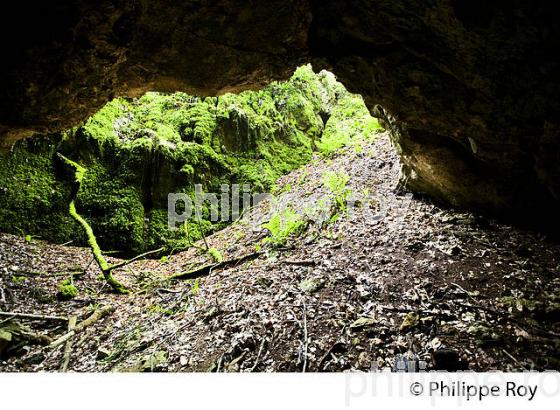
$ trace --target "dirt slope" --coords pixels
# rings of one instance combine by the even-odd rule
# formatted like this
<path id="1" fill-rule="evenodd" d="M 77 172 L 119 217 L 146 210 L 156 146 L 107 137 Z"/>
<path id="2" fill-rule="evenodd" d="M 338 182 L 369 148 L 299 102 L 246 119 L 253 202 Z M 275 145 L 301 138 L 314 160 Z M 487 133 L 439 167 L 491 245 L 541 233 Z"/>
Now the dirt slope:
<path id="1" fill-rule="evenodd" d="M 195 280 L 161 281 L 162 276 L 183 272 L 213 261 L 206 253 L 194 248 L 170 257 L 164 264 L 159 260 L 137 261 L 115 275 L 135 290 L 127 296 L 112 295 L 99 279 L 88 249 L 48 244 L 9 235 L 0 235 L 0 308 L 5 311 L 79 316 L 78 322 L 89 315 L 93 308 L 107 304 L 117 307 L 114 313 L 74 338 L 70 371 L 340 371 L 348 369 L 368 370 L 372 366 L 393 367 L 400 354 L 426 361 L 429 369 L 452 357 L 446 367 L 479 370 L 560 369 L 557 356 L 560 333 L 559 274 L 560 246 L 543 236 L 472 215 L 441 208 L 398 189 L 399 162 L 385 134 L 374 142 L 358 148 L 351 147 L 330 160 L 319 159 L 281 179 L 278 200 L 288 200 L 297 211 L 319 209 L 331 195 L 322 182 L 325 171 L 349 174 L 348 186 L 360 201 L 349 215 L 343 214 L 331 224 L 310 223 L 305 232 L 277 250 L 261 243 L 268 231 L 251 221 L 262 219 L 272 204 L 262 202 L 240 221 L 208 238 L 209 245 L 217 248 L 225 260 L 262 251 L 255 259 L 222 269 L 218 267 Z M 52 350 L 32 345 L 0 363 L 2 371 L 56 371 L 61 365 L 63 347 Z M 61 272 L 78 265 L 87 273 L 74 281 L 80 292 L 78 298 L 65 302 L 52 300 L 61 277 L 33 276 L 24 272 Z M 29 321 L 31 328 L 55 338 L 65 333 L 64 323 Z"/>

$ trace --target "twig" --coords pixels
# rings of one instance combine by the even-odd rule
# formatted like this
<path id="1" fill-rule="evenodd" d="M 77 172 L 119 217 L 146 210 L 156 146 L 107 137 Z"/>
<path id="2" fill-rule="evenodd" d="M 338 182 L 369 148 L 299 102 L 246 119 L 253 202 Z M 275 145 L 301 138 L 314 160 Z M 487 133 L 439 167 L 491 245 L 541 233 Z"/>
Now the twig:
<path id="1" fill-rule="evenodd" d="M 467 295 L 472 301 L 478 305 L 480 305 L 478 301 L 471 296 L 470 292 L 466 290 L 462 287 L 459 285 L 455 283 L 449 283 L 452 285 L 456 287 Z"/>
<path id="2" fill-rule="evenodd" d="M 80 276 L 85 274 L 85 270 L 81 271 L 77 271 L 56 272 L 52 272 L 44 271 L 46 272 L 32 271 L 20 271 L 16 273 L 17 276 L 38 277 L 48 277 L 71 276 Z"/>
<path id="3" fill-rule="evenodd" d="M 10 316 L 7 318 L 1 321 L 0 320 L 0 325 L 1 325 L 15 318 L 15 316 L 11 315 L 13 316 Z"/>
<path id="4" fill-rule="evenodd" d="M 304 342 L 303 363 L 302 372 L 305 373 L 306 371 L 307 365 L 308 343 L 307 318 L 306 320 L 306 306 L 304 301 L 303 304 L 303 320 Z"/>
<path id="5" fill-rule="evenodd" d="M 145 252 L 123 262 L 113 265 L 110 266 L 110 270 L 112 271 L 129 264 L 137 260 L 153 254 L 161 252 L 165 248 L 161 247 L 160 248 L 146 252 Z"/>
<path id="6" fill-rule="evenodd" d="M 486 307 L 484 306 L 470 295 L 468 291 L 467 291 L 459 285 L 454 283 L 450 283 L 455 286 L 467 294 L 470 299 L 474 302 L 475 305 L 456 302 L 458 304 L 465 307 L 479 309 L 493 314 L 497 316 L 501 317 L 506 320 L 515 323 L 519 327 L 520 324 L 524 324 L 523 322 L 510 315 L 495 308 L 491 307 Z M 536 326 L 531 329 L 531 333 L 537 333 L 548 336 L 549 338 L 553 338 L 557 339 L 560 335 L 560 334 L 542 329 Z M 520 327 L 520 329 L 528 333 L 527 331 Z"/>
<path id="7" fill-rule="evenodd" d="M 314 266 L 318 263 L 316 261 L 312 260 L 282 260 L 278 262 L 284 264 L 295 265 L 310 266 Z"/>
<path id="8" fill-rule="evenodd" d="M 28 257 L 28 258 L 32 258 L 31 259 L 35 257 L 37 255 L 32 255 L 27 252 L 26 252 L 22 250 L 18 250 L 18 252 Z"/>
<path id="9" fill-rule="evenodd" d="M 72 340 L 70 337 L 66 343 L 62 362 L 60 370 L 62 372 L 67 372 L 67 371 L 69 364 L 72 348 Z M 72 316 L 69 318 L 68 325 L 68 332 L 71 332 L 75 328 L 77 320 L 77 316 Z"/>
<path id="10" fill-rule="evenodd" d="M 260 357 L 266 341 L 266 339 L 264 336 L 263 338 L 260 345 L 255 362 L 250 371 L 250 372 L 254 372 L 254 371 L 259 363 Z"/>
<path id="11" fill-rule="evenodd" d="M 527 371 L 527 370 L 517 359 L 504 349 L 502 347 L 502 351 L 511 359 L 525 371 Z"/>
<path id="12" fill-rule="evenodd" d="M 401 308 L 391 306 L 379 305 L 378 308 L 384 310 L 393 312 L 404 313 L 408 313 L 412 312 L 428 314 L 434 314 L 435 312 L 431 310 L 427 310 L 419 309 L 413 307 L 409 307 Z"/>
<path id="13" fill-rule="evenodd" d="M 0 311 L 0 317 L 19 318 L 23 319 L 36 320 L 41 320 L 62 321 L 66 321 L 69 319 L 65 317 L 55 316 L 43 315 L 33 314 L 29 314 L 13 312 L 6 312 Z"/>
<path id="14" fill-rule="evenodd" d="M 216 373 L 219 373 L 221 365 L 222 365 L 222 361 L 223 361 L 224 354 L 222 354 L 219 359 L 216 370 Z"/>
<path id="15" fill-rule="evenodd" d="M 92 325 L 104 317 L 108 315 L 114 311 L 114 306 L 107 306 L 97 310 L 89 317 L 83 321 L 78 324 L 75 328 L 51 343 L 49 345 L 50 348 L 54 348 L 62 344 L 76 334 L 80 333 L 86 328 Z"/>
<path id="16" fill-rule="evenodd" d="M 183 272 L 169 276 L 167 279 L 171 280 L 186 279 L 195 278 L 209 274 L 213 271 L 246 262 L 247 261 L 258 258 L 264 252 L 257 252 L 250 254 L 217 263 L 207 264 L 192 270 L 185 272 Z"/>
<path id="17" fill-rule="evenodd" d="M 94 261 L 95 263 L 95 258 L 92 258 L 86 267 L 83 271 L 85 272 L 83 273 L 87 272 L 87 271 L 93 263 Z"/>
<path id="18" fill-rule="evenodd" d="M 325 363 L 327 359 L 331 354 L 335 348 L 336 347 L 340 345 L 344 346 L 343 342 L 337 341 L 336 341 L 324 354 L 320 360 L 318 366 L 317 371 L 322 371 Z"/>

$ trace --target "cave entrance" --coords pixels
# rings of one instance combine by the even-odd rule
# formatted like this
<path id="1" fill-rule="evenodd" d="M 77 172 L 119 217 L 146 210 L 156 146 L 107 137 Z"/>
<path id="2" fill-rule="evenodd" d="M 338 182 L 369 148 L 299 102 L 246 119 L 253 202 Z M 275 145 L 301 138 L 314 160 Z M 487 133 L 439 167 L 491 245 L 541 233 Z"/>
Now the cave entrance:
<path id="1" fill-rule="evenodd" d="M 372 117 L 360 96 L 352 94 L 328 71 L 314 72 L 310 64 L 298 68 L 289 81 L 272 83 L 261 90 L 211 97 L 197 97 L 180 92 L 169 94 L 149 92 L 137 99 L 118 98 L 110 102 L 81 125 L 64 133 L 21 140 L 2 162 L 0 169 L 0 185 L 5 192 L 1 197 L 0 226 L 2 231 L 35 235 L 57 242 L 85 243 L 86 237 L 69 219 L 66 206 L 72 190 L 72 179 L 54 154 L 59 152 L 86 169 L 76 200 L 77 210 L 90 223 L 103 248 L 131 253 L 143 252 L 163 246 L 169 252 L 184 248 L 231 222 L 247 207 L 245 194 L 274 192 L 279 178 L 317 158 L 328 160 L 343 149 L 361 154 L 364 145 L 383 129 L 377 119 Z M 333 171 L 332 175 L 325 175 L 323 183 L 336 195 L 343 195 L 348 176 L 340 171 Z M 189 217 L 170 221 L 169 214 L 184 216 L 187 207 L 197 203 L 197 191 L 204 199 Z M 179 199 L 170 206 L 169 194 Z M 41 197 L 39 208 L 32 197 Z M 229 208 L 224 218 L 224 206 Z M 218 198 L 228 195 L 227 201 Z"/>

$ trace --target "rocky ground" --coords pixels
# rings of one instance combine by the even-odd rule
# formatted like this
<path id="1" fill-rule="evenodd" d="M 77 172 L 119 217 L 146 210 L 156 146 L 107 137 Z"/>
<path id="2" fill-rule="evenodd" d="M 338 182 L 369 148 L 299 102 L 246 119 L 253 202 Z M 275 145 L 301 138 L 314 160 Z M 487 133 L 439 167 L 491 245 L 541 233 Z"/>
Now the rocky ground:
<path id="1" fill-rule="evenodd" d="M 546 236 L 516 228 L 472 214 L 445 209 L 403 191 L 398 185 L 399 163 L 386 135 L 382 134 L 375 142 L 348 148 L 331 159 L 318 159 L 281 179 L 275 201 L 262 202 L 234 224 L 206 239 L 226 261 L 250 254 L 249 260 L 216 266 L 182 280 L 167 280 L 168 275 L 186 272 L 213 261 L 200 246 L 162 259 L 137 261 L 117 271 L 115 275 L 133 290 L 129 295 L 112 294 L 102 280 L 88 248 L 50 244 L 34 238 L 0 234 L 0 311 L 77 317 L 79 323 L 105 305 L 116 308 L 111 314 L 72 337 L 69 371 L 198 371 L 241 372 L 369 370 L 373 367 L 394 368 L 402 358 L 426 361 L 427 368 L 490 370 L 560 369 L 558 354 L 560 335 L 560 245 Z M 28 336 L 5 347 L 0 369 L 6 371 L 56 371 L 61 368 L 65 343 L 53 349 L 42 345 L 67 333 L 66 321 L 20 319 L 9 316 L 0 317 L 0 327 L 15 324 Z M 265 220 L 276 203 L 287 202 L 310 220 L 304 232 L 278 247 L 262 241 L 269 234 L 258 221 Z M 323 184 L 325 172 L 350 176 L 347 185 L 356 204 L 348 214 L 333 207 L 333 194 Z M 73 277 L 79 296 L 66 302 L 56 298 L 59 283 L 72 271 L 86 271 Z"/>

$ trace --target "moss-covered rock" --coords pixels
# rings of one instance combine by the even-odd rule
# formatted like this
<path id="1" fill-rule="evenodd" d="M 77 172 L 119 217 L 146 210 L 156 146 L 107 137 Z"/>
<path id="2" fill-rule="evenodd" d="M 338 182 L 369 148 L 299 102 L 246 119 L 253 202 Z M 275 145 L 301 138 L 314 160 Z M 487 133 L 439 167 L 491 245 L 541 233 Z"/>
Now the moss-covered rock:
<path id="1" fill-rule="evenodd" d="M 53 155 L 61 143 L 61 136 L 51 136 L 47 138 L 42 136 L 17 142 L 10 153 L 0 153 L 0 229 L 4 231 L 21 234 L 30 234 L 55 241 L 66 241 L 70 238 L 81 240 L 82 236 L 73 221 L 67 213 L 67 201 L 70 191 L 70 183 L 58 177 Z"/>
<path id="2" fill-rule="evenodd" d="M 58 289 L 57 297 L 58 299 L 63 301 L 70 300 L 78 296 L 78 291 L 75 285 L 69 280 L 64 280 L 59 284 Z"/>
<path id="3" fill-rule="evenodd" d="M 352 95 L 328 72 L 314 73 L 310 65 L 298 68 L 290 80 L 284 83 L 274 83 L 262 90 L 204 98 L 191 96 L 184 93 L 164 94 L 150 92 L 135 100 L 115 99 L 78 127 L 63 134 L 23 140 L 17 143 L 11 153 L 3 154 L 0 169 L 0 231 L 30 234 L 61 242 L 71 240 L 79 244 L 85 243 L 85 235 L 68 214 L 68 203 L 71 195 L 73 176 L 56 159 L 55 153 L 59 152 L 86 169 L 75 200 L 77 210 L 91 225 L 103 249 L 139 252 L 165 245 L 175 248 L 187 246 L 191 242 L 223 226 L 221 222 L 211 223 L 208 205 L 202 208 L 202 221 L 191 220 L 179 231 L 169 231 L 167 225 L 168 193 L 186 193 L 193 199 L 196 184 L 200 184 L 203 191 L 219 193 L 222 184 L 248 184 L 253 192 L 267 192 L 272 189 L 278 177 L 308 162 L 316 149 L 328 153 L 375 130 L 376 121 L 370 117 L 361 97 Z"/>

